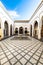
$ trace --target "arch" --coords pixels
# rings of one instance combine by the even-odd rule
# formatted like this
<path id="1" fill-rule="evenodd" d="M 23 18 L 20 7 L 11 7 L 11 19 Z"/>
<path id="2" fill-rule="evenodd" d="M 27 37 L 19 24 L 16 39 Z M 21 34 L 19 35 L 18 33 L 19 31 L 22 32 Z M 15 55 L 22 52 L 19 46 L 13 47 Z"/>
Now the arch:
<path id="1" fill-rule="evenodd" d="M 8 24 L 6 20 L 4 23 L 4 37 L 7 37 L 8 35 Z"/>
<path id="2" fill-rule="evenodd" d="M 12 23 L 10 26 L 10 35 L 12 35 Z"/>
<path id="3" fill-rule="evenodd" d="M 25 34 L 27 34 L 28 33 L 27 28 L 26 26 L 25 30 Z"/>
<path id="4" fill-rule="evenodd" d="M 20 27 L 19 30 L 19 34 L 23 34 L 23 27 Z"/>
<path id="5" fill-rule="evenodd" d="M 39 22 L 35 21 L 34 26 L 34 37 L 37 38 L 38 38 L 38 23 Z"/>
<path id="6" fill-rule="evenodd" d="M 15 28 L 15 35 L 18 35 L 18 28 Z"/>
<path id="7" fill-rule="evenodd" d="M 30 36 L 32 36 L 32 25 L 30 25 Z"/>

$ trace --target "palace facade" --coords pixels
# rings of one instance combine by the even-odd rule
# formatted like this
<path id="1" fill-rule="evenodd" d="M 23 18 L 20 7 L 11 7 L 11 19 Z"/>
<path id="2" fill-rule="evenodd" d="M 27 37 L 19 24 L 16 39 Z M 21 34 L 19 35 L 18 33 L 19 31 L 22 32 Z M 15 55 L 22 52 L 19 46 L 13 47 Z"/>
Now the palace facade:
<path id="1" fill-rule="evenodd" d="M 43 37 L 43 0 L 41 2 L 33 14 L 29 20 L 17 20 L 13 21 L 8 13 L 6 9 L 0 1 L 0 39 L 1 39 L 11 36 L 15 34 L 17 35 L 22 34 L 23 35 L 27 34 L 33 37 L 38 39 L 42 39 Z"/>
<path id="2" fill-rule="evenodd" d="M 14 22 L 13 21 L 9 15 L 6 9 L 0 1 L 0 39 L 5 38 L 9 36 L 13 35 L 14 31 L 13 33 L 14 29 L 13 31 L 14 28 L 13 25 L 14 27 Z"/>

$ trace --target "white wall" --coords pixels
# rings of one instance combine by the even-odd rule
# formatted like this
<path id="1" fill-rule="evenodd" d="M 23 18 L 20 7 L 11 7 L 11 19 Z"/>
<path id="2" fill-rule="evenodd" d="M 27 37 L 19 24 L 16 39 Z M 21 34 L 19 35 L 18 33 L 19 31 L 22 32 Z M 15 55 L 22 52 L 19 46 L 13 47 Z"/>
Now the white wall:
<path id="1" fill-rule="evenodd" d="M 41 32 L 42 20 L 41 19 L 43 15 L 43 3 L 42 1 L 39 7 L 36 12 L 35 12 L 33 16 L 30 20 L 30 25 L 32 25 L 32 37 L 34 34 L 34 24 L 36 20 L 38 23 L 38 37 L 40 40 L 41 36 Z"/>
<path id="2" fill-rule="evenodd" d="M 15 25 L 14 31 L 17 26 L 18 30 L 19 30 L 20 26 L 21 28 L 22 26 L 24 31 L 27 26 L 27 30 L 29 31 L 29 23 L 27 22 L 16 22 L 14 23 Z"/>
<path id="3" fill-rule="evenodd" d="M 6 9 L 0 6 L 0 14 L 1 26 L 2 30 L 4 30 L 4 22 L 7 21 L 9 28 L 9 37 L 10 35 L 10 26 L 12 23 L 12 28 L 14 24 L 14 23 L 12 19 L 10 18 L 9 14 L 8 14 Z M 14 32 L 13 27 L 12 29 L 13 34 Z M 4 36 L 4 35 L 3 34 L 3 36 Z"/>

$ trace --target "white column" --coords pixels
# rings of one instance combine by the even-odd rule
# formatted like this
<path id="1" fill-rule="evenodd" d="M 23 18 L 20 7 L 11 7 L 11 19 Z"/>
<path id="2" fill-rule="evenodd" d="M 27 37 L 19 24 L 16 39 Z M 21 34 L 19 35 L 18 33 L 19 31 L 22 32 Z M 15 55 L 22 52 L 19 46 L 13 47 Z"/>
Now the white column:
<path id="1" fill-rule="evenodd" d="M 13 24 L 12 27 L 12 35 L 13 35 L 15 30 L 13 29 L 15 28 Z"/>
<path id="2" fill-rule="evenodd" d="M 34 37 L 34 26 L 32 24 L 32 37 Z"/>
<path id="3" fill-rule="evenodd" d="M 12 24 L 12 36 L 14 33 L 14 29 Z"/>
<path id="4" fill-rule="evenodd" d="M 38 39 L 41 39 L 41 29 L 39 29 L 38 32 Z"/>
<path id="5" fill-rule="evenodd" d="M 38 39 L 41 39 L 41 30 L 42 22 L 40 21 L 38 25 Z M 40 24 L 40 22 L 41 22 L 41 23 Z"/>
<path id="6" fill-rule="evenodd" d="M 10 24 L 8 27 L 8 34 L 10 37 Z"/>
<path id="7" fill-rule="evenodd" d="M 4 39 L 4 23 L 4 22 L 2 20 L 3 23 L 1 23 L 2 35 Z"/>

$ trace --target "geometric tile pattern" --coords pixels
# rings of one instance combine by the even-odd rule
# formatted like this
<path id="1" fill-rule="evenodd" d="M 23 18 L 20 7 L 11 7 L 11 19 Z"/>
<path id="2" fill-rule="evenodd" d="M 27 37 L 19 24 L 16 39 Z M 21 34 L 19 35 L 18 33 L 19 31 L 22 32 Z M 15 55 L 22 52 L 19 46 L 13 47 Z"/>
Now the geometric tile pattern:
<path id="1" fill-rule="evenodd" d="M 43 65 L 43 42 L 40 41 L 30 37 L 29 38 L 28 40 L 10 40 L 14 37 L 10 37 L 10 38 L 0 41 L 0 65 Z"/>

